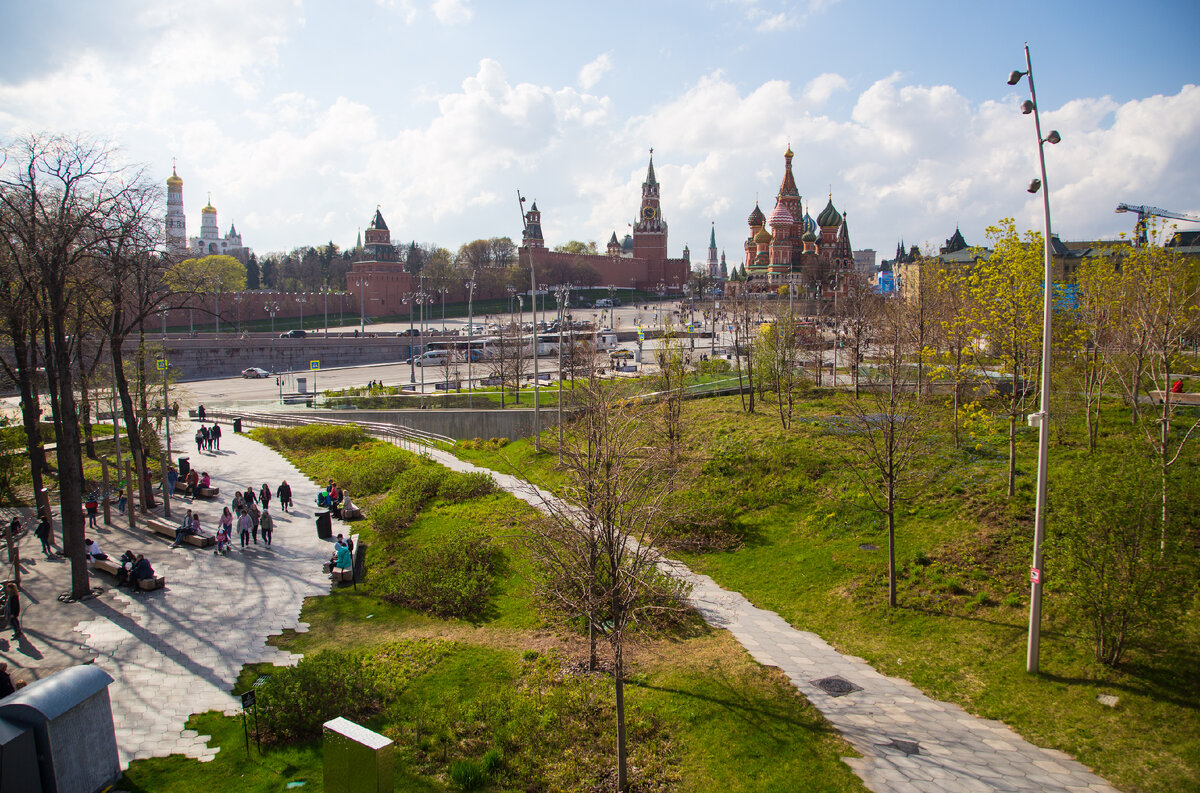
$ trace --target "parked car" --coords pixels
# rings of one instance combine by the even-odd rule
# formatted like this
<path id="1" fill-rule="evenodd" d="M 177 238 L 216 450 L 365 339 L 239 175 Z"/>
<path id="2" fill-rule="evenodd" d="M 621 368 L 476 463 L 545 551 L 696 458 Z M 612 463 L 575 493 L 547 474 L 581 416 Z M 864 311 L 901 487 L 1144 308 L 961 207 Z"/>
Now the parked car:
<path id="1" fill-rule="evenodd" d="M 270 376 L 269 372 L 261 368 L 255 367 L 250 367 L 242 371 L 242 377 L 246 379 L 257 379 L 266 378 Z"/>
<path id="2" fill-rule="evenodd" d="M 281 333 L 279 338 L 302 338 L 306 337 L 306 331 L 302 329 L 294 329 Z"/>

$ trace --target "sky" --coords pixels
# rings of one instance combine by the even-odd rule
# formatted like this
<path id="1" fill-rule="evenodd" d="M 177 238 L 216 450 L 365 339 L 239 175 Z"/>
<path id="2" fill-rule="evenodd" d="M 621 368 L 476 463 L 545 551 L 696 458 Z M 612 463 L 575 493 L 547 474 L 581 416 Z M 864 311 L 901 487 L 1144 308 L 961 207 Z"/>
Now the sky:
<path id="1" fill-rule="evenodd" d="M 1119 201 L 1200 215 L 1200 53 L 1195 44 L 1200 5 L 1196 0 L 977 3 L 915 0 L 666 0 L 536 3 L 519 0 L 109 0 L 105 2 L 0 0 L 0 136 L 7 140 L 33 132 L 100 136 L 162 185 L 175 163 L 182 178 L 189 236 L 199 233 L 200 210 L 211 195 L 223 233 L 232 221 L 258 254 L 332 242 L 347 248 L 379 206 L 396 242 L 414 240 L 454 249 L 476 238 L 522 234 L 517 191 L 539 203 L 547 245 L 624 236 L 635 216 L 651 147 L 673 257 L 688 243 L 694 261 L 703 260 L 711 229 L 731 262 L 739 263 L 756 199 L 769 215 L 783 174 L 783 151 L 792 146 L 796 182 L 814 218 L 830 199 L 847 217 L 852 245 L 890 257 L 899 241 L 935 249 L 959 227 L 969 244 L 985 243 L 985 227 L 1011 215 L 1021 228 L 1042 228 L 1041 199 L 1024 191 L 1038 167 L 1033 118 L 1018 111 L 1029 85 L 1007 86 L 1009 71 L 1024 67 L 1024 43 L 1030 45 L 1044 133 L 1058 128 L 1063 142 L 1045 147 L 1054 229 L 1064 240 L 1113 239 L 1132 230 L 1133 218 L 1112 212 Z"/>

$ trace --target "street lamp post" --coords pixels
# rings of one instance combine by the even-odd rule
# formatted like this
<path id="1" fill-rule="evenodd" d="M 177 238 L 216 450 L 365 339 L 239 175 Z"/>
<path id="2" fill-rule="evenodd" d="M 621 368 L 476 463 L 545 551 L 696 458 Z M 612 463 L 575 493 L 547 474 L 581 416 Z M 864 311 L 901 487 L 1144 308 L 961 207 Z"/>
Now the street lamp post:
<path id="1" fill-rule="evenodd" d="M 322 289 L 324 310 L 324 337 L 328 338 L 328 296 L 330 289 L 327 282 Z"/>
<path id="2" fill-rule="evenodd" d="M 472 396 L 472 364 L 475 351 L 473 345 L 473 291 L 475 286 L 474 277 L 474 270 L 472 270 L 471 279 L 465 285 L 468 291 L 468 340 L 467 357 L 468 379 L 468 407 L 471 408 Z"/>
<path id="3" fill-rule="evenodd" d="M 1029 423 L 1039 428 L 1039 445 L 1035 516 L 1035 530 L 1031 578 L 1031 595 L 1030 618 L 1027 652 L 1027 673 L 1039 672 L 1041 602 L 1042 596 L 1042 545 L 1045 535 L 1045 519 L 1047 495 L 1050 379 L 1050 366 L 1052 319 L 1052 256 L 1050 208 L 1044 149 L 1044 143 L 1057 144 L 1062 139 L 1057 130 L 1051 130 L 1046 137 L 1042 138 L 1029 47 L 1026 43 L 1025 50 L 1027 68 L 1024 72 L 1016 70 L 1011 72 L 1007 81 L 1010 86 L 1016 86 L 1023 77 L 1028 77 L 1030 98 L 1021 103 L 1021 113 L 1034 116 L 1041 179 L 1032 179 L 1027 190 L 1034 194 L 1041 188 L 1043 197 L 1044 221 L 1043 344 L 1041 367 L 1041 396 L 1039 412 L 1028 416 Z"/>
<path id="4" fill-rule="evenodd" d="M 299 295 L 295 298 L 295 302 L 299 304 L 300 308 L 300 328 L 302 331 L 304 326 L 303 319 L 304 318 L 303 311 L 303 307 L 306 302 L 310 299 L 303 295 Z"/>
<path id="5" fill-rule="evenodd" d="M 365 306 L 366 302 L 365 293 L 365 288 L 370 285 L 368 278 L 364 275 L 359 274 L 354 276 L 354 281 L 358 288 L 360 303 L 360 333 L 365 336 Z"/>
<path id="6" fill-rule="evenodd" d="M 243 328 L 241 314 L 241 306 L 246 297 L 246 293 L 243 290 L 238 292 L 234 293 L 234 300 L 236 305 L 237 331 L 240 336 L 243 332 Z"/>
<path id="7" fill-rule="evenodd" d="M 169 310 L 163 309 L 157 312 L 159 315 L 162 322 L 162 337 L 165 342 L 167 334 L 166 327 L 166 321 Z"/>
<path id="8" fill-rule="evenodd" d="M 264 307 L 264 311 L 268 312 L 271 319 L 271 332 L 274 333 L 275 329 L 274 322 L 276 314 L 280 311 L 280 306 L 278 302 L 268 302 Z"/>

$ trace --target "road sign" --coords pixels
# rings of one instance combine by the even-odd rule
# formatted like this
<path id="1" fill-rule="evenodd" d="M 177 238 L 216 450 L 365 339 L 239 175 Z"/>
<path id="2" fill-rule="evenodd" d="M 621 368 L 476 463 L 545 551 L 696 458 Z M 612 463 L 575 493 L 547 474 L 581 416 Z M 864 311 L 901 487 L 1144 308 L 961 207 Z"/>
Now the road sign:
<path id="1" fill-rule="evenodd" d="M 157 370 L 165 370 L 167 367 L 167 361 L 164 359 L 156 359 L 156 366 Z"/>
<path id="2" fill-rule="evenodd" d="M 1030 579 L 1032 583 L 1040 583 L 1040 569 L 1031 567 Z"/>
<path id="3" fill-rule="evenodd" d="M 256 691 L 252 689 L 242 693 L 241 698 L 243 708 L 249 708 L 255 705 L 256 701 Z"/>
<path id="4" fill-rule="evenodd" d="M 314 371 L 319 370 L 320 366 L 320 360 L 314 360 L 309 362 L 310 370 Z"/>

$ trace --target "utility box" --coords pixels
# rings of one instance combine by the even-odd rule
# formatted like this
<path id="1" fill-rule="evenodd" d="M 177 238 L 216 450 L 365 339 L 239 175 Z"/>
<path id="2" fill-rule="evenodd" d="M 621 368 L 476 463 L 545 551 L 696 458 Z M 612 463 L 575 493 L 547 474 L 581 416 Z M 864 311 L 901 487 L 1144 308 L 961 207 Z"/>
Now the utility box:
<path id="1" fill-rule="evenodd" d="M 327 793 L 393 793 L 394 787 L 393 766 L 393 753 L 394 741 L 346 719 L 338 717 L 323 724 L 324 741 L 323 754 L 324 776 L 324 788 Z"/>
<path id="2" fill-rule="evenodd" d="M 301 394 L 307 393 L 307 377 L 296 377 L 296 384 L 297 392 Z"/>
<path id="3" fill-rule="evenodd" d="M 0 701 L 0 720 L 32 734 L 36 748 L 36 761 L 43 793 L 93 793 L 113 783 L 121 774 L 108 688 L 113 680 L 107 673 L 93 665 L 85 664 L 65 669 L 49 677 L 34 682 Z M 14 788 L 23 792 L 31 788 Z"/>
<path id="4" fill-rule="evenodd" d="M 32 730 L 26 726 L 18 725 L 0 719 L 0 793 L 18 793 L 43 793 L 37 759 L 36 741 Z"/>

